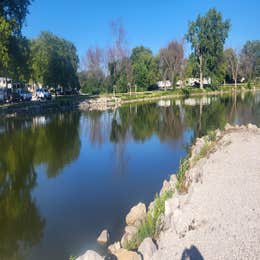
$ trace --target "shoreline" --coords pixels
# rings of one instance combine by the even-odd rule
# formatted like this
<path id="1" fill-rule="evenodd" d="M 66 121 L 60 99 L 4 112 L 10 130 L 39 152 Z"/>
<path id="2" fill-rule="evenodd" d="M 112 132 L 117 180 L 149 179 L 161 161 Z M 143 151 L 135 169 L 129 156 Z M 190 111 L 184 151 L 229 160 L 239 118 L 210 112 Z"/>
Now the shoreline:
<path id="1" fill-rule="evenodd" d="M 180 260 L 182 252 L 190 256 L 194 253 L 198 255 L 201 249 L 203 256 L 209 256 L 205 259 L 219 259 L 217 255 L 212 255 L 216 250 L 208 245 L 203 248 L 204 242 L 203 238 L 199 232 L 213 233 L 223 232 L 217 228 L 208 232 L 207 227 L 217 226 L 219 221 L 223 225 L 229 225 L 233 227 L 228 221 L 236 221 L 233 219 L 229 220 L 229 216 L 233 216 L 229 209 L 230 205 L 223 202 L 227 207 L 223 214 L 227 214 L 227 219 L 221 220 L 225 217 L 214 218 L 215 215 L 203 203 L 208 200 L 206 197 L 198 203 L 204 205 L 202 206 L 192 204 L 198 193 L 202 192 L 210 184 L 209 191 L 208 197 L 213 197 L 209 204 L 214 202 L 214 197 L 218 197 L 225 196 L 220 193 L 215 194 L 213 189 L 216 184 L 226 177 L 226 174 L 219 177 L 220 172 L 212 176 L 211 169 L 221 170 L 221 164 L 232 162 L 233 157 L 239 161 L 241 156 L 238 152 L 236 146 L 241 146 L 245 149 L 250 149 L 250 145 L 246 148 L 245 146 L 251 138 L 260 141 L 260 129 L 251 124 L 244 126 L 232 126 L 228 124 L 222 132 L 218 129 L 201 138 L 197 138 L 195 143 L 191 147 L 187 158 L 182 161 L 178 173 L 171 175 L 169 179 L 164 181 L 160 194 L 152 201 L 147 210 L 143 203 L 139 203 L 130 210 L 126 217 L 126 227 L 121 241 L 117 241 L 108 247 L 109 254 L 120 260 L 127 259 L 142 259 L 146 260 L 151 259 L 172 259 L 173 254 Z M 195 241 L 201 241 L 199 250 L 191 246 L 188 250 L 184 242 L 189 239 L 190 234 L 195 234 Z M 93 251 L 89 250 L 76 260 L 90 259 L 93 254 L 99 259 L 105 259 Z M 154 230 L 149 234 L 144 232 L 148 226 L 151 216 L 158 215 L 154 221 Z M 242 243 L 246 250 L 248 246 L 241 241 L 233 241 L 235 248 Z M 222 203 L 213 206 L 215 210 L 220 211 Z M 253 256 L 260 256 L 260 251 L 254 250 Z M 230 187 L 230 193 L 233 189 L 238 192 L 243 186 L 239 189 L 236 187 Z M 235 164 L 230 169 L 231 172 L 237 171 Z M 236 152 L 230 153 L 228 149 L 232 149 L 234 145 Z M 231 184 L 237 180 L 232 174 Z M 207 179 L 211 177 L 214 181 L 208 184 Z M 200 210 L 204 210 L 203 218 L 201 217 Z M 218 160 L 218 156 L 224 156 L 224 159 Z M 260 228 L 257 235 L 260 240 Z M 239 252 L 239 257 L 244 256 L 243 253 Z M 210 222 L 208 219 L 213 218 L 214 221 Z M 243 179 L 242 185 L 246 184 Z M 260 184 L 260 173 L 258 179 Z M 199 234 L 196 237 L 196 230 Z M 224 187 L 222 192 L 225 193 Z M 232 199 L 236 201 L 236 197 Z M 257 155 L 260 149 L 256 153 Z"/>
<path id="2" fill-rule="evenodd" d="M 82 111 L 91 111 L 93 110 L 104 111 L 112 109 L 115 109 L 124 105 L 137 103 L 148 102 L 152 102 L 157 100 L 170 99 L 190 97 L 213 96 L 220 96 L 218 95 L 246 92 L 252 92 L 259 91 L 260 89 L 259 87 L 255 87 L 251 89 L 245 89 L 241 88 L 236 90 L 232 88 L 228 90 L 222 90 L 210 91 L 198 92 L 197 90 L 191 91 L 188 95 L 181 93 L 172 93 L 167 95 L 163 95 L 163 91 L 160 95 L 153 97 L 154 96 L 149 97 L 135 98 L 125 100 L 120 98 L 115 98 L 108 96 L 94 97 L 90 97 L 86 95 L 75 96 L 61 97 L 56 98 L 50 101 L 32 101 L 28 102 L 11 104 L 7 104 L 0 106 L 0 117 L 15 117 L 19 115 L 38 115 L 47 114 L 53 112 L 63 112 L 75 110 Z M 159 94 L 155 92 L 151 92 L 150 95 Z"/>

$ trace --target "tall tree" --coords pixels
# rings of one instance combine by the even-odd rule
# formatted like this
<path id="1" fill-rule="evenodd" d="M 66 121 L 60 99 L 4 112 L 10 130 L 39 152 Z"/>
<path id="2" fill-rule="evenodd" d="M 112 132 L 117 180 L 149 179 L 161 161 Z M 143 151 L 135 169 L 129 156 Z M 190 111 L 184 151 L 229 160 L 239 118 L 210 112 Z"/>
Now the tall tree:
<path id="1" fill-rule="evenodd" d="M 229 32 L 230 24 L 229 20 L 223 20 L 220 12 L 213 8 L 209 10 L 205 16 L 198 16 L 196 21 L 189 24 L 188 34 L 187 32 L 186 38 L 190 43 L 196 57 L 199 69 L 200 79 L 200 88 L 203 88 L 203 77 L 208 76 L 214 79 L 216 76 L 220 75 L 221 70 L 222 70 L 221 66 L 223 63 L 223 49 L 224 44 Z"/>
<path id="2" fill-rule="evenodd" d="M 33 80 L 50 87 L 56 87 L 61 86 L 67 88 L 72 87 L 77 89 L 79 85 L 77 75 L 78 62 L 79 62 L 75 46 L 70 42 L 64 39 L 58 37 L 48 32 L 42 32 L 40 36 L 36 39 L 32 41 L 31 47 L 32 65 L 32 72 Z"/>
<path id="3" fill-rule="evenodd" d="M 132 52 L 130 59 L 131 59 L 133 70 L 133 80 L 136 85 L 143 90 L 145 90 L 151 85 L 155 83 L 159 78 L 159 72 L 158 65 L 153 55 L 151 50 L 142 46 L 138 46 L 133 49 Z"/>
<path id="4" fill-rule="evenodd" d="M 235 84 L 235 88 L 237 87 L 237 83 L 239 68 L 239 62 L 240 64 L 239 56 L 234 49 L 230 48 L 228 49 L 226 49 L 224 53 L 227 65 L 227 68 L 229 72 L 229 74 L 231 74 Z"/>
<path id="5" fill-rule="evenodd" d="M 82 91 L 86 93 L 89 93 L 96 94 L 104 91 L 104 81 L 105 77 L 104 70 L 104 51 L 100 48 L 97 46 L 93 48 L 92 47 L 87 50 L 84 58 L 83 59 L 83 63 L 84 67 L 82 71 L 79 73 L 79 77 Z"/>
<path id="6" fill-rule="evenodd" d="M 162 48 L 159 53 L 160 59 L 160 63 L 163 74 L 163 77 L 165 81 L 167 77 L 171 80 L 173 87 L 175 87 L 176 78 L 178 74 L 180 74 L 182 67 L 184 59 L 184 54 L 183 43 L 176 41 L 171 41 L 166 48 Z"/>
<path id="7" fill-rule="evenodd" d="M 3 76 L 6 75 L 7 69 L 10 61 L 9 50 L 9 45 L 12 32 L 12 28 L 11 25 L 4 17 L 0 16 L 0 75 L 2 74 Z"/>
<path id="8" fill-rule="evenodd" d="M 242 71 L 245 77 L 250 80 L 254 78 L 255 77 L 260 77 L 260 42 L 259 40 L 255 40 L 253 41 L 247 41 L 243 47 L 241 51 L 241 63 Z"/>
<path id="9" fill-rule="evenodd" d="M 24 40 L 21 35 L 21 30 L 26 16 L 28 12 L 28 7 L 32 1 L 30 0 L 1 0 L 0 3 L 0 75 L 7 77 L 8 76 L 13 76 L 12 72 L 14 68 L 19 67 L 19 70 L 25 71 L 28 67 L 26 62 L 21 62 L 21 57 L 25 55 L 24 48 L 25 44 Z M 16 64 L 16 66 L 13 65 Z M 19 73 L 19 71 L 16 72 Z"/>
<path id="10" fill-rule="evenodd" d="M 130 64 L 126 62 L 129 57 L 129 52 L 126 39 L 126 32 L 122 22 L 119 18 L 118 20 L 112 21 L 110 25 L 113 37 L 113 42 L 112 46 L 108 50 L 107 54 L 108 62 L 108 68 L 110 75 L 111 83 L 113 86 L 114 92 L 118 90 L 122 92 L 126 92 L 128 88 L 128 84 L 132 84 L 128 80 L 130 77 L 126 74 L 131 71 L 128 67 Z"/>
<path id="11" fill-rule="evenodd" d="M 26 16 L 28 12 L 28 7 L 31 3 L 33 1 L 29 0 L 1 0 L 0 3 L 0 16 L 6 19 L 6 21 L 13 24 L 13 34 L 20 35 L 23 24 Z"/>

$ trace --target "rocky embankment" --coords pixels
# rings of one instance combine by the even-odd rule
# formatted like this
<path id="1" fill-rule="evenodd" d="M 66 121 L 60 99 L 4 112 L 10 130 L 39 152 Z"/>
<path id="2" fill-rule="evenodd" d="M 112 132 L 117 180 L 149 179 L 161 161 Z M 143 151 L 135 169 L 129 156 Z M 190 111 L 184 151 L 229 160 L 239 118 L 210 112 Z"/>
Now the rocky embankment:
<path id="1" fill-rule="evenodd" d="M 110 98 L 106 97 L 102 97 L 98 98 L 95 98 L 86 100 L 80 103 L 78 107 L 79 107 L 79 110 L 84 111 L 90 111 L 94 110 L 103 111 L 111 109 L 115 109 L 121 106 L 122 102 L 120 98 L 116 98 L 114 97 Z"/>
<path id="2" fill-rule="evenodd" d="M 260 129 L 250 124 L 246 126 L 226 126 L 224 131 L 217 130 L 202 138 L 198 138 L 191 149 L 190 157 L 181 163 L 179 172 L 171 176 L 169 180 L 165 180 L 159 196 L 147 208 L 142 202 L 132 208 L 126 217 L 126 226 L 122 239 L 109 246 L 108 250 L 111 254 L 109 259 L 130 260 L 144 260 L 201 259 L 260 259 L 260 155 Z M 148 223 L 151 216 L 158 215 L 158 205 L 164 201 L 163 211 L 155 220 L 155 230 L 150 237 L 143 234 L 144 223 Z M 89 250 L 81 256 L 77 260 L 105 259 L 95 252 Z M 108 233 L 104 231 L 99 239 L 103 242 L 108 242 Z M 170 197 L 164 196 L 170 192 L 174 194 Z M 142 241 L 132 244 L 142 236 Z"/>

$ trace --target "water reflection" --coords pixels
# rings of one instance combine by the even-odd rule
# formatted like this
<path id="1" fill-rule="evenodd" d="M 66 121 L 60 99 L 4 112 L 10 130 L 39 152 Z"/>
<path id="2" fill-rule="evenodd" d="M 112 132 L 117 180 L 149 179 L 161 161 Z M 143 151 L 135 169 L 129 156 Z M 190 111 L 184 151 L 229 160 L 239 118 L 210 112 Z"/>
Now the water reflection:
<path id="1" fill-rule="evenodd" d="M 85 168 L 84 174 L 77 175 L 78 183 L 73 179 L 67 180 L 74 183 L 78 190 L 83 182 L 84 187 L 79 194 L 82 201 L 76 214 L 76 220 L 79 214 L 89 216 L 91 211 L 91 221 L 99 216 L 98 223 L 91 222 L 90 218 L 85 220 L 84 225 L 89 225 L 88 230 L 95 237 L 98 224 L 103 223 L 103 227 L 114 226 L 118 229 L 118 223 L 112 224 L 118 219 L 123 219 L 126 209 L 135 202 L 140 200 L 149 201 L 161 184 L 166 175 L 159 175 L 163 166 L 168 175 L 172 169 L 173 165 L 177 167 L 181 156 L 185 155 L 183 145 L 190 143 L 191 139 L 205 134 L 210 130 L 217 128 L 223 128 L 227 122 L 241 124 L 251 122 L 260 126 L 260 92 L 239 95 L 182 99 L 178 100 L 169 100 L 139 105 L 133 104 L 122 107 L 114 111 L 100 112 L 94 111 L 81 114 L 76 112 L 29 118 L 0 119 L 0 259 L 24 259 L 30 252 L 30 248 L 38 245 L 44 236 L 51 237 L 53 233 L 44 234 L 47 224 L 52 222 L 52 218 L 46 219 L 41 215 L 38 207 L 41 203 L 32 197 L 32 191 L 40 185 L 38 168 L 43 166 L 46 179 L 55 178 L 59 179 L 67 165 L 73 165 L 74 169 Z M 74 193 L 65 195 L 68 200 L 68 206 L 77 205 L 78 198 L 74 189 Z M 63 246 L 48 244 L 47 248 L 56 248 L 58 258 L 64 258 Z M 94 186 L 97 182 L 101 188 L 93 201 Z M 67 246 L 77 240 L 76 236 L 66 237 Z M 73 218 L 75 214 L 61 211 L 61 215 L 67 215 L 73 224 Z M 41 256 L 41 249 L 35 250 L 35 257 Z M 60 232 L 65 231 L 66 226 L 57 227 Z M 112 213 L 108 213 L 110 207 L 114 208 Z M 81 225 L 77 232 L 83 232 Z M 84 232 L 78 237 L 85 237 Z M 118 177 L 115 181 L 111 175 Z M 143 185 L 140 190 L 137 185 Z M 162 146 L 166 144 L 167 150 Z M 89 176 L 87 170 L 92 172 Z M 164 165 L 159 164 L 164 160 Z M 95 207 L 102 204 L 100 208 Z M 133 190 L 133 185 L 137 191 Z M 105 221 L 101 216 L 105 216 Z"/>
<path id="2" fill-rule="evenodd" d="M 37 177 L 36 166 L 42 164 L 46 165 L 46 173 L 50 178 L 55 176 L 63 169 L 64 165 L 69 163 L 78 156 L 80 148 L 80 144 L 78 132 L 80 114 L 77 113 L 65 116 L 61 114 L 53 116 L 50 118 L 43 120 L 44 117 L 39 120 L 36 118 L 17 120 L 6 119 L 4 123 L 4 131 L 0 135 L 0 231 L 0 259 L 21 259 L 26 253 L 29 248 L 39 243 L 43 235 L 43 231 L 45 222 L 39 213 L 35 202 L 30 193 L 37 184 Z"/>

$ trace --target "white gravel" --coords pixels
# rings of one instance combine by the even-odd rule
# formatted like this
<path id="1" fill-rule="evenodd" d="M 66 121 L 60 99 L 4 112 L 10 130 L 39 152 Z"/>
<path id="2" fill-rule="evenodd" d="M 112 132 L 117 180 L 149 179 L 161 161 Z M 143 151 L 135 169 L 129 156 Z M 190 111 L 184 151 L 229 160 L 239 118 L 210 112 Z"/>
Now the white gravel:
<path id="1" fill-rule="evenodd" d="M 195 228 L 185 233 L 184 238 L 177 235 L 173 223 L 169 230 L 162 233 L 158 242 L 158 250 L 153 256 L 153 260 L 194 259 L 260 259 L 260 130 L 239 129 L 227 131 L 223 138 L 219 141 L 216 151 L 212 153 L 198 164 L 199 169 L 203 174 L 203 183 L 198 183 L 193 185 L 188 203 L 182 206 L 180 210 L 184 220 L 188 219 L 196 223 Z"/>

